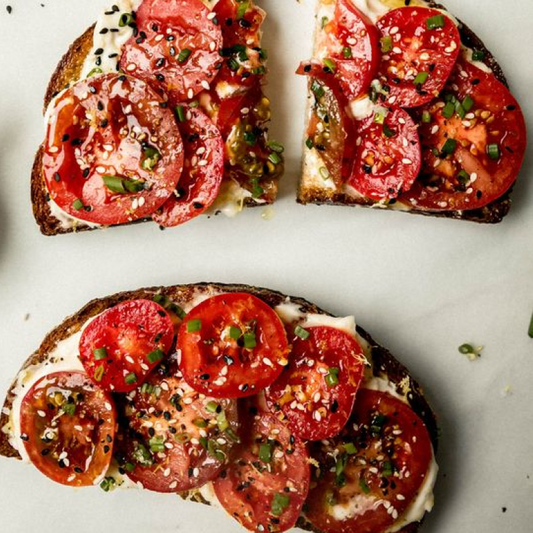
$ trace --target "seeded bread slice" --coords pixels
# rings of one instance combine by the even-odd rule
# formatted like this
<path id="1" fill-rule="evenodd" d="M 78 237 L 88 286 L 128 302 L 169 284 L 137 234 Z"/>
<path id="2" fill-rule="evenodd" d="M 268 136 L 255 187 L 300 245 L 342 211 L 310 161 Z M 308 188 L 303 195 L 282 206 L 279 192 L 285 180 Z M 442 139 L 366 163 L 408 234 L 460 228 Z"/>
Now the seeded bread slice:
<path id="1" fill-rule="evenodd" d="M 44 361 L 59 342 L 77 333 L 90 318 L 119 303 L 130 299 L 145 298 L 151 299 L 157 293 L 163 294 L 176 304 L 185 307 L 192 302 L 195 297 L 223 292 L 249 292 L 274 307 L 286 301 L 287 296 L 273 290 L 242 285 L 231 285 L 212 283 L 199 283 L 190 285 L 179 285 L 168 287 L 154 287 L 119 293 L 91 301 L 76 313 L 66 319 L 46 336 L 41 345 L 24 363 L 21 370 Z M 405 394 L 412 409 L 424 422 L 429 432 L 435 453 L 438 445 L 438 432 L 436 418 L 427 401 L 422 389 L 406 368 L 391 355 L 389 351 L 377 344 L 367 332 L 357 325 L 357 332 L 368 344 L 370 351 L 371 370 L 370 374 L 377 377 L 384 376 L 394 385 L 400 394 Z M 14 398 L 13 391 L 16 382 L 16 378 L 7 394 L 0 417 L 0 429 L 5 427 L 9 420 L 8 413 L 12 407 Z M 20 455 L 11 445 L 5 432 L 0 430 L 0 455 L 20 459 Z M 303 313 L 317 313 L 332 316 L 315 305 L 299 297 L 290 297 L 290 301 L 299 306 Z M 180 494 L 183 498 L 200 503 L 209 504 L 198 491 L 192 491 Z M 303 516 L 299 519 L 298 526 L 308 531 L 321 532 L 312 527 Z M 421 523 L 415 522 L 403 527 L 401 533 L 415 533 Z"/>
<path id="2" fill-rule="evenodd" d="M 82 223 L 74 228 L 63 227 L 61 223 L 52 213 L 49 203 L 49 194 L 44 179 L 42 162 L 43 150 L 42 144 L 36 153 L 31 174 L 31 198 L 34 217 L 43 234 L 49 236 L 96 229 L 104 226 L 93 226 Z M 91 50 L 93 45 L 94 24 L 74 41 L 60 61 L 49 82 L 44 99 L 43 115 L 55 95 L 69 86 L 80 78 L 84 62 Z M 252 207 L 268 205 L 273 203 L 277 195 L 279 177 L 261 178 L 261 185 L 264 190 L 263 203 L 259 204 L 250 198 L 244 199 L 244 207 Z M 151 221 L 150 217 L 126 224 Z"/>
<path id="3" fill-rule="evenodd" d="M 313 164 L 308 155 L 309 151 L 304 144 L 301 176 L 299 186 L 297 201 L 302 204 L 336 205 L 372 207 L 373 202 L 360 198 L 355 198 L 340 191 L 317 185 L 317 180 L 313 178 Z M 452 211 L 432 212 L 426 211 L 413 207 L 406 212 L 428 216 L 441 217 L 472 221 L 480 223 L 499 223 L 510 212 L 512 188 L 502 196 L 481 209 L 465 211 Z M 485 52 L 483 62 L 491 69 L 498 80 L 508 87 L 507 81 L 500 66 L 494 56 L 486 47 L 479 37 L 465 24 L 459 21 L 459 31 L 462 43 L 467 47 Z M 428 6 L 433 8 L 446 9 L 443 5 L 429 1 Z M 318 0 L 318 9 L 325 4 L 330 4 L 336 0 Z M 389 209 L 394 209 L 394 207 L 381 206 L 378 208 Z M 315 47 L 318 42 L 315 38 Z M 311 94 L 308 99 L 311 101 Z M 308 117 L 310 116 L 308 108 Z"/>

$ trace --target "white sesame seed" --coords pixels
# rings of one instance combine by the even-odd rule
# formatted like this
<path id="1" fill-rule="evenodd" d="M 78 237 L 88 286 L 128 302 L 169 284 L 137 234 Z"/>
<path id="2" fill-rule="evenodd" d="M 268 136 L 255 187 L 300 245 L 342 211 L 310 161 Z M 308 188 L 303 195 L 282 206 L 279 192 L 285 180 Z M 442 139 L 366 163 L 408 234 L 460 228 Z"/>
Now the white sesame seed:
<path id="1" fill-rule="evenodd" d="M 401 501 L 405 500 L 405 496 L 401 494 L 398 494 L 397 497 L 397 499 Z"/>
<path id="2" fill-rule="evenodd" d="M 201 82 L 201 86 L 206 90 L 210 90 L 210 85 L 206 80 L 202 80 Z"/>
<path id="3" fill-rule="evenodd" d="M 390 30 L 390 35 L 394 35 L 394 34 L 398 33 L 399 29 L 399 27 L 395 26 Z"/>
<path id="4" fill-rule="evenodd" d="M 210 20 L 214 19 L 216 17 L 216 13 L 214 12 L 212 12 L 207 15 L 207 19 Z"/>
<path id="5" fill-rule="evenodd" d="M 426 52 L 425 52 L 420 55 L 420 59 L 425 61 L 429 60 L 430 57 L 428 53 Z"/>
<path id="6" fill-rule="evenodd" d="M 46 418 L 46 413 L 44 412 L 45 411 L 39 410 L 37 412 L 39 416 L 44 418 L 45 416 Z"/>
<path id="7" fill-rule="evenodd" d="M 172 481 L 174 482 L 170 483 L 169 487 L 170 489 L 174 489 L 176 488 L 178 483 L 176 482 L 178 481 Z"/>
<path id="8" fill-rule="evenodd" d="M 187 93 L 188 99 L 192 99 L 194 95 L 194 92 L 192 88 L 189 88 Z"/>
<path id="9" fill-rule="evenodd" d="M 99 167 L 96 167 L 96 172 L 100 174 L 104 174 L 106 171 L 105 167 L 101 166 L 97 166 Z"/>
<path id="10" fill-rule="evenodd" d="M 55 153 L 59 151 L 59 148 L 57 146 L 54 146 L 50 147 L 48 151 L 51 153 Z"/>
<path id="11" fill-rule="evenodd" d="M 141 207 L 145 204 L 145 200 L 146 201 L 144 197 L 140 197 L 138 201 L 139 208 L 140 207 Z M 168 388 L 168 385 L 167 386 Z"/>
<path id="12" fill-rule="evenodd" d="M 126 70 L 129 72 L 131 72 L 135 70 L 136 69 L 136 65 L 133 63 L 129 63 L 131 64 L 127 65 Z"/>
<path id="13" fill-rule="evenodd" d="M 403 158 L 402 161 L 403 164 L 408 165 L 412 164 L 412 160 L 408 158 Z"/>

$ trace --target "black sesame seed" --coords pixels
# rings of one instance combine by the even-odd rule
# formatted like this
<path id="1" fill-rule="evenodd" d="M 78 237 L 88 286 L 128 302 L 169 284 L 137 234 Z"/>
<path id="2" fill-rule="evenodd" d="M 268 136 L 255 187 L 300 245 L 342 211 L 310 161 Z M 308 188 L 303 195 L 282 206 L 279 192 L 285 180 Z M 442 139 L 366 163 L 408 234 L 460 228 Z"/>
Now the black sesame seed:
<path id="1" fill-rule="evenodd" d="M 165 79 L 165 77 L 161 74 L 157 73 L 159 74 L 156 74 L 156 79 L 159 81 L 163 82 Z"/>
<path id="2" fill-rule="evenodd" d="M 109 58 L 111 59 L 114 58 L 118 57 L 118 53 L 111 53 L 113 54 L 109 54 L 108 57 Z"/>
<path id="3" fill-rule="evenodd" d="M 83 170 L 82 175 L 84 178 L 88 177 L 89 173 L 90 173 L 90 169 L 88 167 Z"/>
<path id="4" fill-rule="evenodd" d="M 104 51 L 103 48 L 100 48 L 96 49 L 94 53 L 95 55 L 99 55 L 103 54 Z"/>
<path id="5" fill-rule="evenodd" d="M 97 66 L 101 66 L 102 60 L 100 56 L 96 59 L 95 63 L 96 65 Z"/>
<path id="6" fill-rule="evenodd" d="M 168 106 L 168 102 L 160 102 L 159 105 L 162 108 L 167 108 Z"/>
<path id="7" fill-rule="evenodd" d="M 176 52 L 176 50 L 174 46 L 171 46 L 169 52 L 171 56 L 175 56 Z"/>
<path id="8" fill-rule="evenodd" d="M 244 19 L 241 19 L 239 22 L 240 26 L 244 28 L 249 28 L 253 25 L 250 22 Z"/>
<path id="9" fill-rule="evenodd" d="M 12 10 L 12 6 L 8 5 L 7 7 L 6 5 L 6 10 L 8 14 L 11 14 L 13 9 Z"/>
<path id="10" fill-rule="evenodd" d="M 20 439 L 24 441 L 28 441 L 29 439 L 28 435 L 24 434 L 21 434 Z"/>
<path id="11" fill-rule="evenodd" d="M 155 24 L 152 24 L 151 29 L 155 32 L 159 31 L 158 30 L 158 28 L 157 24 L 153 23 Z"/>
<path id="12" fill-rule="evenodd" d="M 108 453 L 110 451 L 110 447 L 107 445 L 105 445 L 103 449 L 104 453 Z"/>
<path id="13" fill-rule="evenodd" d="M 307 73 L 311 71 L 312 69 L 311 65 L 305 65 L 303 70 Z"/>
<path id="14" fill-rule="evenodd" d="M 167 35 L 166 40 L 170 42 L 175 40 L 175 37 L 172 35 Z"/>
<path id="15" fill-rule="evenodd" d="M 64 142 L 68 141 L 70 137 L 69 134 L 64 134 L 62 138 L 62 142 Z"/>
<path id="16" fill-rule="evenodd" d="M 54 175 L 54 179 L 57 183 L 58 182 L 60 181 L 60 175 L 57 171 Z"/>
<path id="17" fill-rule="evenodd" d="M 155 429 L 152 427 L 151 426 L 148 430 L 148 433 L 152 438 L 155 434 Z"/>
<path id="18" fill-rule="evenodd" d="M 227 26 L 231 26 L 233 23 L 233 19 L 231 18 L 227 18 L 225 22 Z"/>
<path id="19" fill-rule="evenodd" d="M 89 90 L 92 94 L 96 94 L 97 91 L 95 87 L 93 86 L 89 86 Z"/>
<path id="20" fill-rule="evenodd" d="M 210 376 L 210 375 L 206 373 L 204 374 L 203 374 L 199 376 L 201 380 L 209 380 Z"/>
<path id="21" fill-rule="evenodd" d="M 75 467 L 74 470 L 77 473 L 83 473 L 83 469 L 79 467 Z"/>
<path id="22" fill-rule="evenodd" d="M 107 29 L 109 28 L 104 28 L 98 33 L 103 34 L 107 34 L 109 30 Z"/>
<path id="23" fill-rule="evenodd" d="M 118 80 L 122 82 L 126 81 L 126 79 L 127 79 L 125 75 L 120 75 L 122 76 L 119 76 Z"/>
<path id="24" fill-rule="evenodd" d="M 194 209 L 201 209 L 205 206 L 203 204 L 198 202 L 194 202 L 193 205 Z"/>
<path id="25" fill-rule="evenodd" d="M 108 126 L 108 119 L 103 119 L 100 124 L 101 127 L 104 128 Z"/>
<path id="26" fill-rule="evenodd" d="M 165 59 L 163 56 L 156 61 L 155 66 L 158 68 L 163 67 L 165 63 Z"/>

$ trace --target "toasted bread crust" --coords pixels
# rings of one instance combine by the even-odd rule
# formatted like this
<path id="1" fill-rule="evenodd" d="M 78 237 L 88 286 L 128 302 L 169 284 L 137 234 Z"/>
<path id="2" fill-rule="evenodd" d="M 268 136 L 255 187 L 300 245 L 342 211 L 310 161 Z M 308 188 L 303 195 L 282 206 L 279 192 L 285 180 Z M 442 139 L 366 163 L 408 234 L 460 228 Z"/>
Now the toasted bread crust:
<path id="1" fill-rule="evenodd" d="M 98 229 L 105 226 L 86 225 L 82 222 L 74 228 L 65 228 L 57 218 L 52 215 L 49 203 L 49 194 L 44 179 L 42 163 L 43 148 L 41 144 L 35 157 L 31 175 L 31 198 L 34 217 L 40 228 L 42 234 L 49 236 Z M 43 114 L 54 97 L 72 83 L 79 80 L 85 60 L 92 48 L 95 23 L 73 42 L 57 66 L 49 82 L 44 99 Z M 244 207 L 255 207 L 268 205 L 273 203 L 277 195 L 278 187 L 278 178 L 269 179 L 263 178 L 261 184 L 265 192 L 264 197 L 265 203 L 259 204 L 247 197 L 244 202 Z M 151 221 L 151 218 L 145 218 L 120 225 L 129 225 L 137 223 Z"/>
<path id="2" fill-rule="evenodd" d="M 510 195 L 512 191 L 512 186 L 504 195 L 480 209 L 464 211 L 440 211 L 436 212 L 417 209 L 416 207 L 403 211 L 411 214 L 471 221 L 475 222 L 492 224 L 501 222 L 511 208 L 511 200 Z M 305 155 L 303 159 L 302 173 L 298 193 L 297 202 L 301 204 L 336 205 L 367 207 L 373 207 L 373 202 L 363 199 L 354 198 L 344 193 L 328 190 L 324 188 L 308 186 L 306 183 Z M 467 47 L 485 52 L 483 62 L 491 69 L 498 80 L 508 87 L 508 83 L 501 67 L 494 56 L 487 48 L 481 39 L 463 22 L 459 21 L 459 31 L 462 43 Z M 430 2 L 430 7 L 447 10 L 441 3 Z M 394 208 L 379 207 L 390 210 Z"/>
<path id="3" fill-rule="evenodd" d="M 155 293 L 162 293 L 176 303 L 183 305 L 192 301 L 198 293 L 225 292 L 249 292 L 260 298 L 273 308 L 288 298 L 277 291 L 243 285 L 231 285 L 211 283 L 199 283 L 191 285 L 179 285 L 168 287 L 153 287 L 118 293 L 107 297 L 93 300 L 84 306 L 76 313 L 66 319 L 46 336 L 41 345 L 24 363 L 21 370 L 43 361 L 59 342 L 78 332 L 86 321 L 107 309 L 123 301 L 139 298 L 152 298 Z M 411 376 L 407 369 L 391 355 L 389 351 L 379 345 L 358 325 L 357 332 L 370 344 L 372 356 L 372 371 L 375 376 L 386 374 L 391 382 L 395 384 L 400 393 L 402 389 L 401 384 L 408 383 L 409 390 L 407 397 L 411 407 L 424 422 L 428 429 L 435 453 L 438 446 L 438 431 L 436 418 L 424 395 L 422 388 Z M 304 313 L 318 313 L 331 315 L 303 298 L 290 296 L 291 301 L 299 306 Z M 20 459 L 18 452 L 10 445 L 7 435 L 0 431 L 0 455 Z M 14 397 L 13 391 L 16 379 L 8 391 L 0 418 L 0 429 L 9 422 L 5 409 L 11 409 Z M 209 504 L 197 491 L 179 494 L 182 498 L 199 503 Z M 302 516 L 299 520 L 297 526 L 305 530 L 317 533 L 322 533 L 315 528 Z M 418 521 L 403 527 L 400 533 L 415 533 L 421 525 Z"/>

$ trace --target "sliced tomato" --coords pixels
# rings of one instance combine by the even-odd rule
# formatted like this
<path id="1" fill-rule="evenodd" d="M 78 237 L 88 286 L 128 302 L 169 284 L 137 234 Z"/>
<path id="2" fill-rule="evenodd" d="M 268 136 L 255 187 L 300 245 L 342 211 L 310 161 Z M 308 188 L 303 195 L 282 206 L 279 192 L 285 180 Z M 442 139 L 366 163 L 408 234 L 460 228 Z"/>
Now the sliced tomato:
<path id="1" fill-rule="evenodd" d="M 253 1 L 241 2 L 237 0 L 218 0 L 213 9 L 216 15 L 222 31 L 224 45 L 221 51 L 223 62 L 216 84 L 223 84 L 238 85 L 242 87 L 249 87 L 254 85 L 262 78 L 266 71 L 264 64 L 267 57 L 265 50 L 261 48 L 260 29 L 265 17 L 265 12 L 255 5 Z"/>
<path id="2" fill-rule="evenodd" d="M 164 90 L 174 102 L 189 100 L 202 90 L 207 89 L 217 74 L 221 63 L 222 33 L 220 28 L 210 16 L 210 10 L 199 0 L 143 0 L 136 14 L 137 32 L 128 40 L 123 49 L 120 66 L 124 72 L 144 79 Z"/>
<path id="3" fill-rule="evenodd" d="M 177 347 L 181 354 L 179 365 L 185 379 L 196 391 L 219 398 L 235 398 L 253 395 L 274 382 L 288 362 L 288 343 L 283 324 L 275 312 L 265 303 L 256 297 L 246 293 L 228 293 L 209 298 L 192 309 L 184 319 L 178 333 Z"/>
<path id="4" fill-rule="evenodd" d="M 389 88 L 385 99 L 387 104 L 403 107 L 416 107 L 428 102 L 440 93 L 451 73 L 458 56 L 461 44 L 459 32 L 454 22 L 444 13 L 435 9 L 416 6 L 391 10 L 378 20 L 377 26 L 381 34 L 381 44 L 383 53 L 379 70 L 380 79 L 384 87 Z"/>
<path id="5" fill-rule="evenodd" d="M 524 117 L 519 105 L 506 87 L 496 79 L 493 74 L 484 72 L 465 60 L 460 59 L 442 95 L 420 110 L 417 116 L 421 123 L 420 131 L 423 157 L 421 175 L 411 190 L 400 198 L 421 210 L 440 211 L 478 209 L 502 196 L 514 183 L 524 159 L 527 137 Z"/>
<path id="6" fill-rule="evenodd" d="M 412 503 L 428 472 L 433 453 L 428 432 L 422 421 L 406 404 L 386 393 L 364 389 L 358 392 L 353 414 L 348 425 L 338 438 L 333 441 L 322 441 L 311 453 L 320 466 L 314 473 L 316 484 L 310 491 L 307 501 L 306 517 L 316 528 L 325 533 L 381 533 L 389 529 Z"/>
<path id="7" fill-rule="evenodd" d="M 309 123 L 307 134 L 308 138 L 306 143 L 307 149 L 317 149 L 326 167 L 323 178 L 326 179 L 331 177 L 337 185 L 341 183 L 347 169 L 349 169 L 353 154 L 354 143 L 349 143 L 348 139 L 354 135 L 353 122 L 346 110 L 348 103 L 339 84 L 339 80 L 332 71 L 315 61 L 300 64 L 296 74 L 309 76 L 309 91 L 313 99 L 312 113 Z"/>
<path id="8" fill-rule="evenodd" d="M 386 116 L 377 113 L 364 121 L 359 122 L 359 129 L 355 143 L 356 147 L 352 170 L 348 183 L 363 195 L 375 200 L 391 199 L 395 198 L 403 191 L 409 190 L 412 186 L 419 173 L 421 165 L 421 149 L 417 127 L 412 118 L 403 109 L 393 109 L 389 111 L 383 110 Z"/>
<path id="9" fill-rule="evenodd" d="M 183 163 L 183 148 L 180 134 L 172 112 L 164 107 L 166 103 L 144 82 L 130 77 L 106 74 L 77 82 L 56 99 L 47 123 L 47 131 L 43 149 L 43 175 L 52 200 L 69 215 L 89 222 L 106 225 L 120 224 L 146 217 L 163 204 L 175 188 L 181 174 Z"/>
<path id="10" fill-rule="evenodd" d="M 325 327 L 312 327 L 299 331 L 299 335 L 292 335 L 290 363 L 279 378 L 267 389 L 266 396 L 269 407 L 273 413 L 281 411 L 286 418 L 294 435 L 305 440 L 321 440 L 337 435 L 346 424 L 351 413 L 357 391 L 362 378 L 365 360 L 361 347 L 353 337 L 337 328 Z"/>
<path id="11" fill-rule="evenodd" d="M 379 38 L 377 29 L 367 16 L 357 9 L 350 0 L 338 0 L 335 5 L 335 18 L 324 27 L 325 37 L 325 45 L 329 58 L 333 59 L 335 74 L 347 98 L 353 100 L 367 93 L 371 82 L 376 77 L 380 59 Z"/>
<path id="12" fill-rule="evenodd" d="M 91 321 L 83 331 L 79 344 L 80 358 L 85 369 L 93 381 L 106 390 L 116 392 L 128 392 L 142 384 L 148 375 L 166 356 L 173 342 L 174 332 L 172 320 L 164 309 L 153 301 L 139 299 L 123 302 L 106 310 Z"/>
<path id="13" fill-rule="evenodd" d="M 140 483 L 145 489 L 161 492 L 178 492 L 200 487 L 214 479 L 223 466 L 228 462 L 230 452 L 239 439 L 239 427 L 236 401 L 225 399 L 217 400 L 194 391 L 182 378 L 173 357 L 169 363 L 162 365 L 140 388 L 126 396 L 125 411 L 128 424 L 126 461 L 123 467 L 133 481 Z"/>
<path id="14" fill-rule="evenodd" d="M 235 453 L 235 460 L 221 472 L 213 484 L 217 498 L 228 513 L 247 529 L 253 531 L 281 532 L 294 527 L 308 492 L 310 472 L 308 451 L 304 443 L 292 437 L 289 430 L 273 415 L 250 404 L 247 415 L 249 424 L 245 426 L 243 433 L 245 440 Z"/>
<path id="15" fill-rule="evenodd" d="M 224 163 L 224 145 L 219 131 L 210 119 L 202 112 L 195 108 L 188 108 L 182 107 L 184 121 L 180 123 L 180 129 L 183 137 L 185 158 L 183 174 L 176 191 L 152 217 L 155 222 L 164 227 L 171 227 L 185 222 L 199 215 L 211 206 L 218 194 L 223 177 Z"/>
<path id="16" fill-rule="evenodd" d="M 36 468 L 55 482 L 72 486 L 88 486 L 99 482 L 108 470 L 111 461 L 115 435 L 116 414 L 112 399 L 101 389 L 93 384 L 86 374 L 79 372 L 56 372 L 43 377 L 36 382 L 23 398 L 20 412 L 21 436 L 26 452 Z"/>

